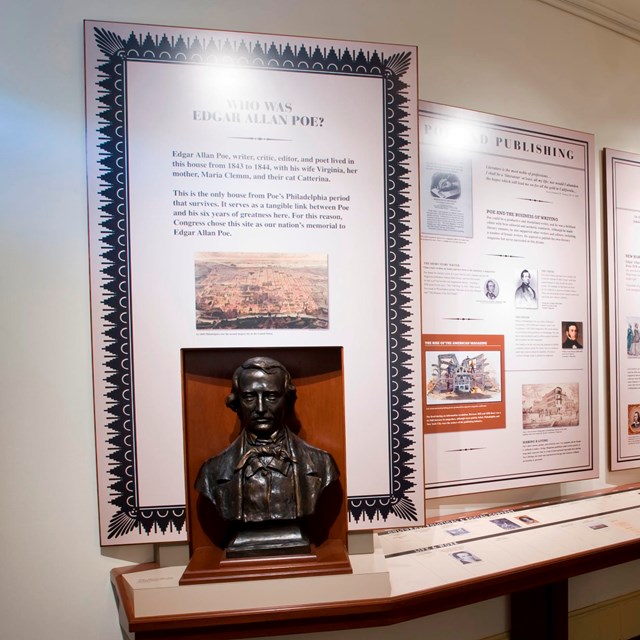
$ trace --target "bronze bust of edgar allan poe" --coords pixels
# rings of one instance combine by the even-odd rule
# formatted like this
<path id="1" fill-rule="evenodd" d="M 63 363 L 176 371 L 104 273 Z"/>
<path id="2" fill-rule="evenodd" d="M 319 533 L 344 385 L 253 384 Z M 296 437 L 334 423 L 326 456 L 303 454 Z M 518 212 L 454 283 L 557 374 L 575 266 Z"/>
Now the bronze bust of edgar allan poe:
<path id="1" fill-rule="evenodd" d="M 213 503 L 221 518 L 232 526 L 235 534 L 226 549 L 227 558 L 311 553 L 309 539 L 301 528 L 304 518 L 313 515 L 319 498 L 326 487 L 338 478 L 339 473 L 331 454 L 311 446 L 293 433 L 284 422 L 285 415 L 294 407 L 296 392 L 289 373 L 281 363 L 269 357 L 255 357 L 244 362 L 233 374 L 231 391 L 225 403 L 240 417 L 242 432 L 228 448 L 204 462 L 196 480 L 196 489 Z"/>

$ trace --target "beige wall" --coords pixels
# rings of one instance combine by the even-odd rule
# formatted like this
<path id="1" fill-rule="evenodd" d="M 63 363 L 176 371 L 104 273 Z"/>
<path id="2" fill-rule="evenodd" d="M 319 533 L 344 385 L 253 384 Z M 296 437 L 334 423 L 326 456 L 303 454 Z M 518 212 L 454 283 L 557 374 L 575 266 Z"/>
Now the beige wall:
<path id="1" fill-rule="evenodd" d="M 640 153 L 640 82 L 640 44 L 534 0 L 109 0 L 4 0 L 0 14 L 1 50 L 0 117 L 2 193 L 0 251 L 3 305 L 0 464 L 1 503 L 0 546 L 2 550 L 0 635 L 11 640 L 42 638 L 81 640 L 120 638 L 115 606 L 108 579 L 109 569 L 130 562 L 151 559 L 152 547 L 100 549 L 98 541 L 91 380 L 85 168 L 82 19 L 89 18 L 403 43 L 419 45 L 420 98 L 596 133 L 597 150 L 607 146 Z M 389 628 L 321 635 L 325 638 L 417 638 L 474 640 L 506 629 L 505 598 Z M 605 375 L 601 366 L 597 417 L 602 450 L 601 475 L 598 481 L 445 500 L 429 505 L 433 514 L 635 481 L 640 472 L 607 473 L 606 453 Z M 640 588 L 638 562 L 571 581 L 571 606 L 579 607 Z M 596 279 L 598 324 L 604 326 L 602 267 Z M 598 239 L 602 243 L 602 210 L 596 209 Z M 603 362 L 604 337 L 599 335 L 598 354 Z"/>

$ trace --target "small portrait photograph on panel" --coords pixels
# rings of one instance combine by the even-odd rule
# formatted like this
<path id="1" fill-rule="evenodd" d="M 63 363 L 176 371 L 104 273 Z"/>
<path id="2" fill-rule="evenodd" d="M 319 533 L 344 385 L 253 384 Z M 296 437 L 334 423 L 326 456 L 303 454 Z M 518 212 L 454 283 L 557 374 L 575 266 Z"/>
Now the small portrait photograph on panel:
<path id="1" fill-rule="evenodd" d="M 640 317 L 633 316 L 626 319 L 626 349 L 628 357 L 640 357 Z"/>
<path id="2" fill-rule="evenodd" d="M 457 560 L 462 564 L 470 564 L 478 562 L 481 562 L 481 559 L 473 554 L 467 551 L 462 550 L 455 552 L 451 553 L 451 556 Z"/>
<path id="3" fill-rule="evenodd" d="M 526 429 L 579 426 L 579 384 L 564 382 L 560 384 L 543 383 L 537 384 L 522 384 L 522 406 L 523 428 Z"/>
<path id="4" fill-rule="evenodd" d="M 632 404 L 628 406 L 628 433 L 631 435 L 640 433 L 640 404 Z"/>
<path id="5" fill-rule="evenodd" d="M 516 519 L 525 524 L 535 524 L 539 522 L 539 521 L 527 515 L 523 515 L 521 516 L 517 516 Z"/>
<path id="6" fill-rule="evenodd" d="M 582 322 L 565 321 L 561 323 L 562 325 L 562 349 L 579 350 L 583 349 Z"/>
<path id="7" fill-rule="evenodd" d="M 431 180 L 430 192 L 435 198 L 453 200 L 460 198 L 461 192 L 461 183 L 459 178 L 456 174 L 448 172 L 437 172 L 432 175 Z"/>
<path id="8" fill-rule="evenodd" d="M 523 268 L 519 273 L 516 283 L 516 287 L 514 297 L 516 308 L 527 309 L 538 309 L 538 295 L 537 290 L 538 286 L 537 271 L 527 268 Z"/>
<path id="9" fill-rule="evenodd" d="M 329 286 L 327 254 L 305 253 L 236 253 L 202 252 L 194 256 L 196 330 L 255 330 L 300 329 L 313 330 L 329 328 Z"/>
<path id="10" fill-rule="evenodd" d="M 495 279 L 487 279 L 484 285 L 484 293 L 485 297 L 489 300 L 494 300 L 498 298 L 500 289 L 498 283 Z"/>

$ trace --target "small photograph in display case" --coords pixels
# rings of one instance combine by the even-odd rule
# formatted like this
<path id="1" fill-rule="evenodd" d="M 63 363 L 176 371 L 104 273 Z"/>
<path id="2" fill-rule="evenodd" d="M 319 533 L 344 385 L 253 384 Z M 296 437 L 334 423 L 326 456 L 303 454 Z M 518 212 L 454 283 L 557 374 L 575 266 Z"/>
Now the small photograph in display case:
<path id="1" fill-rule="evenodd" d="M 450 555 L 462 564 L 470 564 L 479 562 L 483 561 L 479 557 L 475 555 L 470 552 L 462 550 L 460 551 L 454 552 Z"/>

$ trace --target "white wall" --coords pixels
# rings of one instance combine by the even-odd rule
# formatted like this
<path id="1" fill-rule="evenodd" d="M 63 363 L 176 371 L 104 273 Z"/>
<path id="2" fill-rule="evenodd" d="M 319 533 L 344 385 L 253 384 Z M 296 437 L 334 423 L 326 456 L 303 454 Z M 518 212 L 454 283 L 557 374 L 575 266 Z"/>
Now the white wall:
<path id="1" fill-rule="evenodd" d="M 3 309 L 0 453 L 1 513 L 0 636 L 13 640 L 51 638 L 116 640 L 120 633 L 108 576 L 111 567 L 152 558 L 152 547 L 100 549 L 98 540 L 91 379 L 85 167 L 82 19 L 88 18 L 415 44 L 419 45 L 420 98 L 596 133 L 597 148 L 612 147 L 640 153 L 640 82 L 640 44 L 534 0 L 125 0 L 4 0 L 0 13 L 0 173 L 2 180 L 0 251 Z M 506 629 L 506 599 L 496 600 L 385 629 L 322 634 L 322 638 L 424 637 L 474 640 Z M 430 508 L 446 512 L 639 480 L 640 472 L 606 472 L 605 366 L 600 373 L 598 421 L 602 451 L 600 480 L 565 486 L 442 500 Z M 640 588 L 637 563 L 571 581 L 571 604 L 576 607 Z M 602 268 L 596 281 L 599 325 L 604 326 Z M 602 244 L 602 210 L 597 207 L 598 237 Z M 601 334 L 598 352 L 603 363 L 604 338 Z"/>

